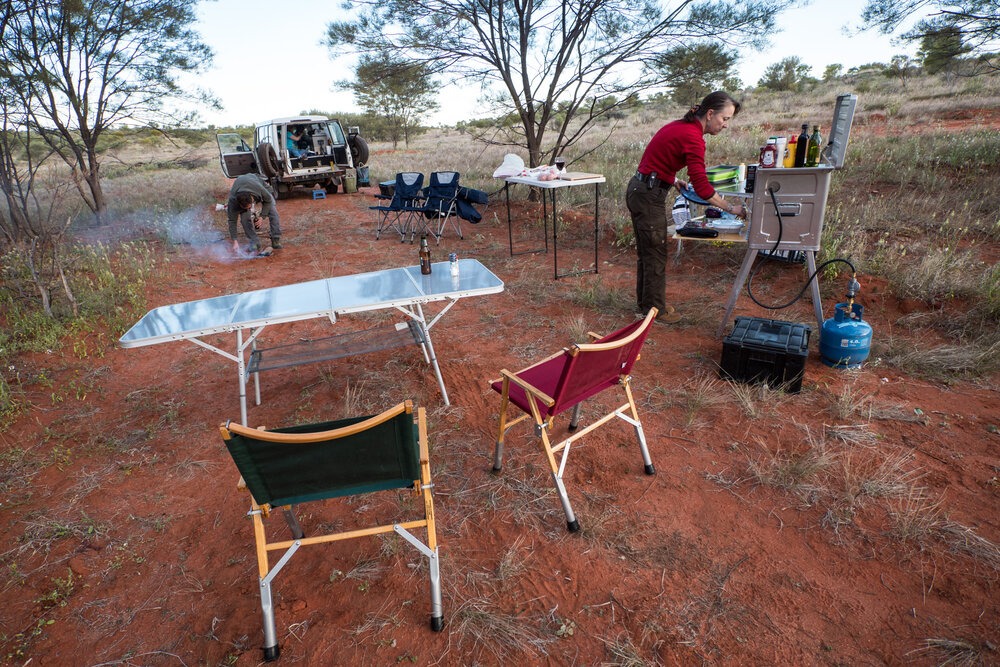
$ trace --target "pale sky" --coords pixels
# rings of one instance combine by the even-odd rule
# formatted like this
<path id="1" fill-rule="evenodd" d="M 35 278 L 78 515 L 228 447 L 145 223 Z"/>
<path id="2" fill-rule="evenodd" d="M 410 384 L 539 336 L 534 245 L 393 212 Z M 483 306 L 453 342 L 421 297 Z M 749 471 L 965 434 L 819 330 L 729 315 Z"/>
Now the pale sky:
<path id="1" fill-rule="evenodd" d="M 344 16 L 338 0 L 290 0 L 280 4 L 269 0 L 216 0 L 198 5 L 199 32 L 215 54 L 213 69 L 195 78 L 194 84 L 211 91 L 223 102 L 223 111 L 202 111 L 201 122 L 218 126 L 249 125 L 270 118 L 294 115 L 311 108 L 332 112 L 359 112 L 351 93 L 331 90 L 334 81 L 353 78 L 352 61 L 345 59 L 334 60 L 322 43 L 327 22 Z M 756 85 L 767 66 L 793 55 L 812 67 L 812 75 L 820 79 L 827 64 L 840 63 L 845 69 L 871 62 L 888 62 L 894 54 L 914 55 L 913 46 L 892 45 L 890 37 L 870 32 L 851 37 L 844 33 L 844 26 L 858 22 L 865 0 L 816 0 L 810 6 L 781 14 L 777 23 L 784 29 L 773 36 L 772 45 L 762 52 L 745 52 L 739 73 L 745 85 Z M 467 90 L 440 98 L 442 109 L 427 119 L 428 124 L 453 123 L 483 115 L 476 105 L 476 90 Z"/>

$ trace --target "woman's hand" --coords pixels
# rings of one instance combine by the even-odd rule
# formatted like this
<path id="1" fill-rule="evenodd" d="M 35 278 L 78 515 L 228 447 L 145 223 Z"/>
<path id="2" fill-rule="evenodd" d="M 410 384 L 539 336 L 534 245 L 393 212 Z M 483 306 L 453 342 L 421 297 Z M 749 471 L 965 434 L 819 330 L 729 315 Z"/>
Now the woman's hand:
<path id="1" fill-rule="evenodd" d="M 730 207 L 729 212 L 733 214 L 738 218 L 742 219 L 746 219 L 748 215 L 748 210 L 743 203 L 739 203 Z"/>

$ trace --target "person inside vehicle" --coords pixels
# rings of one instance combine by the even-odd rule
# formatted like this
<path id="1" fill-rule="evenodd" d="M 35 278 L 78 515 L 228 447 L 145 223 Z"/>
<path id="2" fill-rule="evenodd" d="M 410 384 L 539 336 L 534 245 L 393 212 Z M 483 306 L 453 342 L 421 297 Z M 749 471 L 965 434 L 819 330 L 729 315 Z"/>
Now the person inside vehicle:
<path id="1" fill-rule="evenodd" d="M 280 242 L 281 231 L 279 218 L 274 197 L 265 182 L 257 174 L 245 174 L 236 178 L 231 188 L 227 204 L 228 227 L 234 253 L 239 254 L 236 223 L 238 217 L 249 241 L 247 252 L 251 254 L 262 254 L 262 245 L 255 228 L 252 211 L 255 203 L 261 203 L 260 215 L 269 219 L 271 249 L 275 250 L 283 248 Z"/>
<path id="2" fill-rule="evenodd" d="M 705 160 L 705 135 L 718 135 L 741 109 L 741 104 L 724 91 L 715 91 L 706 96 L 701 103 L 688 111 L 683 118 L 670 122 L 657 131 L 645 149 L 635 174 L 627 185 L 626 202 L 632 218 L 637 247 L 636 296 L 638 309 L 643 317 L 652 307 L 658 308 L 657 322 L 674 323 L 680 321 L 680 314 L 665 301 L 668 226 L 666 200 L 670 189 L 675 187 L 682 192 L 689 184 L 675 175 L 686 166 L 688 179 L 697 195 L 712 205 L 745 219 L 748 210 L 741 204 L 730 204 L 716 192 L 707 179 Z"/>
<path id="3" fill-rule="evenodd" d="M 301 157 L 306 157 L 312 154 L 308 149 L 309 145 L 309 140 L 303 128 L 290 125 L 287 131 L 286 146 L 290 157 L 296 158 Z"/>

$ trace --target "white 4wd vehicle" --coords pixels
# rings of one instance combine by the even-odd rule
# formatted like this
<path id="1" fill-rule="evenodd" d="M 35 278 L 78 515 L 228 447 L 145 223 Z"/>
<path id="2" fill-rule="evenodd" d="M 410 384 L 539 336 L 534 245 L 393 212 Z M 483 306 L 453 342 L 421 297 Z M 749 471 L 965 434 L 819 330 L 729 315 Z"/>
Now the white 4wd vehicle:
<path id="1" fill-rule="evenodd" d="M 302 116 L 275 119 L 258 124 L 255 129 L 253 148 L 249 146 L 238 133 L 217 134 L 222 170 L 227 177 L 232 178 L 248 173 L 257 173 L 265 178 L 279 199 L 287 197 L 294 186 L 314 187 L 318 184 L 331 193 L 337 193 L 347 170 L 366 165 L 369 155 L 367 143 L 359 134 L 357 128 L 351 128 L 346 135 L 338 120 L 319 116 Z"/>

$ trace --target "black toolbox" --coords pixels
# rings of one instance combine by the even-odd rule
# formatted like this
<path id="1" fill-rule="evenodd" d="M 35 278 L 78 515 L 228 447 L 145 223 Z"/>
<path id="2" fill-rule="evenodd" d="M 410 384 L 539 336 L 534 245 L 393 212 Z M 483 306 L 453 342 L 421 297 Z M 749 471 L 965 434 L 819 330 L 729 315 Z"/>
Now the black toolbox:
<path id="1" fill-rule="evenodd" d="M 733 330 L 724 340 L 721 364 L 721 374 L 723 378 L 744 382 L 765 382 L 771 386 L 780 386 L 790 393 L 798 392 L 801 388 L 811 329 L 806 325 L 777 320 L 742 316 L 736 318 Z"/>

